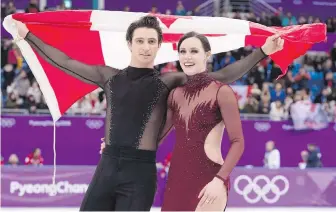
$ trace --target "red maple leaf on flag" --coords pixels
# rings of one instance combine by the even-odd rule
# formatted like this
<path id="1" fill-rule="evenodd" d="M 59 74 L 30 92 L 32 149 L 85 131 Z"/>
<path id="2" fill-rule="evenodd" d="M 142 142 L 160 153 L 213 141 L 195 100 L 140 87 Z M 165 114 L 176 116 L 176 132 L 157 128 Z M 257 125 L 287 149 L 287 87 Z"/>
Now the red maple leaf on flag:
<path id="1" fill-rule="evenodd" d="M 169 29 L 173 23 L 174 23 L 179 19 L 187 19 L 191 20 L 193 18 L 190 16 L 175 16 L 159 14 L 150 14 L 161 20 L 162 23 Z M 177 50 L 177 44 L 181 37 L 185 34 L 181 33 L 163 33 L 163 42 L 166 43 L 172 43 L 174 51 L 175 50 Z M 205 34 L 205 36 L 223 36 L 226 34 Z"/>

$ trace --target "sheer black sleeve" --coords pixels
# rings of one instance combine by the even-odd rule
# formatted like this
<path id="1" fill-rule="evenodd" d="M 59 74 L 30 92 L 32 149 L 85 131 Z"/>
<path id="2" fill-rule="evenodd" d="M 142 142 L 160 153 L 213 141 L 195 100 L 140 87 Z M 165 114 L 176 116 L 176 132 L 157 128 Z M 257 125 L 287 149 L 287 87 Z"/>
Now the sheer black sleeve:
<path id="1" fill-rule="evenodd" d="M 243 76 L 248 72 L 257 64 L 263 59 L 267 57 L 267 55 L 263 52 L 261 48 L 259 48 L 246 57 L 225 67 L 218 71 L 209 73 L 209 76 L 213 78 L 226 84 L 229 84 L 239 79 Z"/>
<path id="2" fill-rule="evenodd" d="M 173 106 L 173 94 L 175 90 L 175 89 L 171 91 L 168 97 L 167 104 L 166 122 L 165 123 L 164 128 L 163 128 L 159 137 L 159 146 L 163 142 L 167 135 L 169 135 L 170 131 L 174 128 L 173 123 L 174 123 L 173 120 L 174 111 Z"/>
<path id="3" fill-rule="evenodd" d="M 161 79 L 168 88 L 170 90 L 172 90 L 177 87 L 180 86 L 184 85 L 187 81 L 187 77 L 185 73 L 181 72 L 172 72 L 168 73 L 165 73 L 161 75 Z"/>
<path id="4" fill-rule="evenodd" d="M 61 51 L 45 43 L 31 32 L 28 32 L 25 39 L 39 54 L 43 58 L 52 65 L 56 67 L 70 75 L 87 83 L 94 84 L 99 85 L 97 86 L 103 87 L 104 83 L 111 77 L 117 74 L 119 70 L 106 66 L 100 66 L 88 65 L 79 61 L 75 60 L 71 58 Z"/>

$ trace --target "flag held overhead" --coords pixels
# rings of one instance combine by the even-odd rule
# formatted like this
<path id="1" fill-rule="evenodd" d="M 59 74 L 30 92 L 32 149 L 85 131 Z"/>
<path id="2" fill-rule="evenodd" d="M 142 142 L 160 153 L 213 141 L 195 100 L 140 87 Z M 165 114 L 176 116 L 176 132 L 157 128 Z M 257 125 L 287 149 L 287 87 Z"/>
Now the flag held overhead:
<path id="1" fill-rule="evenodd" d="M 3 23 L 6 30 L 16 39 L 17 31 L 14 19 L 23 22 L 31 32 L 45 42 L 62 51 L 73 59 L 92 65 L 104 65 L 119 69 L 123 69 L 129 65 L 131 57 L 126 40 L 126 33 L 128 25 L 149 13 L 135 13 L 129 12 L 92 10 L 86 11 L 68 11 L 45 12 L 30 14 L 24 13 L 10 15 L 6 17 Z M 276 27 L 269 27 L 243 20 L 239 20 L 220 17 L 169 16 L 152 14 L 159 19 L 163 33 L 163 42 L 155 60 L 155 65 L 178 60 L 176 44 L 183 34 L 192 31 L 206 35 L 210 42 L 213 54 L 230 51 L 247 46 L 261 47 L 269 36 L 280 33 L 285 42 L 282 50 L 270 56 L 273 61 L 279 66 L 284 75 L 289 65 L 297 58 L 304 54 L 316 43 L 326 41 L 326 25 L 321 23 L 315 24 L 292 26 L 282 28 Z M 97 88 L 96 85 L 88 84 L 67 74 L 45 61 L 25 40 L 20 40 L 17 44 L 34 75 L 41 89 L 54 121 L 58 120 L 76 101 Z"/>

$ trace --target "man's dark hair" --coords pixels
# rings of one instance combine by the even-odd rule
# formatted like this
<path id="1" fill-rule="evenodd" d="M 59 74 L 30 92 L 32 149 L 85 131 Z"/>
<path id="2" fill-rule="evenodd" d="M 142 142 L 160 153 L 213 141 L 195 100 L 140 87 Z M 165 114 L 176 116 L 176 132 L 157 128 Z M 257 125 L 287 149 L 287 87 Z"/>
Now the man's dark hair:
<path id="1" fill-rule="evenodd" d="M 203 35 L 193 31 L 189 32 L 183 35 L 183 37 L 179 40 L 178 45 L 178 51 L 180 51 L 180 47 L 183 41 L 189 38 L 194 37 L 198 38 L 201 42 L 204 50 L 206 52 L 211 51 L 211 47 L 209 42 L 206 36 Z"/>
<path id="2" fill-rule="evenodd" d="M 156 30 L 158 34 L 158 43 L 161 44 L 163 39 L 162 32 L 162 30 L 160 26 L 160 23 L 155 16 L 147 15 L 134 22 L 128 27 L 126 35 L 126 41 L 131 42 L 132 42 L 133 35 L 134 31 L 138 28 L 151 28 Z"/>

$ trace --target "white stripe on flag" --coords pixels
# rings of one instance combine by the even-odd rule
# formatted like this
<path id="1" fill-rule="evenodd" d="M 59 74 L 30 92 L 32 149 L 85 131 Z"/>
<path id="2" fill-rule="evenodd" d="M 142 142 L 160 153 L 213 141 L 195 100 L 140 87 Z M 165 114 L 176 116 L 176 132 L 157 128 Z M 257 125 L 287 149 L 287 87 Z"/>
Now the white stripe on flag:
<path id="1" fill-rule="evenodd" d="M 173 49 L 173 45 L 170 43 L 162 43 L 160 50 L 158 51 L 157 56 L 155 59 L 154 64 L 156 65 L 164 63 L 176 61 L 179 59 L 178 56 L 178 52 Z"/>
<path id="2" fill-rule="evenodd" d="M 91 14 L 90 20 L 92 24 L 91 29 L 92 30 L 98 30 L 96 31 L 104 30 L 118 32 L 126 32 L 128 27 L 131 23 L 148 14 L 149 13 L 127 13 L 119 11 L 111 11 L 93 10 Z"/>
<path id="3" fill-rule="evenodd" d="M 163 32 L 178 33 L 186 33 L 192 31 L 203 34 L 234 34 L 249 35 L 251 34 L 249 24 L 249 22 L 244 20 L 231 19 L 223 17 L 201 17 L 193 16 L 192 19 L 184 18 L 179 18 L 170 26 L 169 30 Z"/>
<path id="4" fill-rule="evenodd" d="M 108 66 L 119 69 L 123 69 L 129 65 L 130 64 L 131 56 L 130 50 L 128 48 L 126 40 L 125 33 L 121 32 L 100 31 L 99 34 L 100 34 L 101 46 L 105 63 Z"/>
<path id="5" fill-rule="evenodd" d="M 202 34 L 235 34 L 250 35 L 251 33 L 249 23 L 248 21 L 242 20 L 233 19 L 222 17 L 204 17 L 191 16 L 187 17 L 183 17 L 179 18 L 173 23 L 169 27 L 164 24 L 160 18 L 159 20 L 164 33 L 186 33 L 191 31 L 195 31 Z M 115 11 L 100 11 L 94 10 L 91 14 L 90 20 L 92 24 L 91 30 L 95 30 L 99 31 L 102 30 L 118 32 L 126 32 L 130 24 L 135 21 L 144 16 L 150 13 L 139 13 Z"/>
<path id="6" fill-rule="evenodd" d="M 212 54 L 216 54 L 222 52 L 232 51 L 233 50 L 238 49 L 245 46 L 245 35 L 241 34 L 231 34 L 229 35 L 217 37 L 208 37 L 211 46 L 212 52 L 211 50 Z"/>
<path id="7" fill-rule="evenodd" d="M 40 87 L 49 109 L 52 116 L 55 121 L 59 119 L 61 115 L 59 108 L 57 99 L 55 94 L 44 71 L 42 66 L 39 61 L 33 50 L 30 46 L 25 40 L 22 40 L 16 43 L 20 49 L 26 61 L 31 69 L 36 80 Z M 3 24 L 4 28 L 14 37 L 12 38 L 16 38 L 17 34 L 17 29 L 15 25 L 11 15 L 5 18 Z"/>

